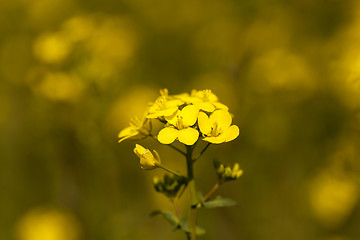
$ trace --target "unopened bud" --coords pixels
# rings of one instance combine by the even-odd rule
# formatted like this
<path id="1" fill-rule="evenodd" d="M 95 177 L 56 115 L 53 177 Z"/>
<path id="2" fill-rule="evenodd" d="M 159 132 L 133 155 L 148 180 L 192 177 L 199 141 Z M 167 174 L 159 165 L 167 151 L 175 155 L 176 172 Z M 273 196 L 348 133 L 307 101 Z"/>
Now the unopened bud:
<path id="1" fill-rule="evenodd" d="M 155 150 L 156 159 L 150 151 L 149 149 L 146 149 L 142 146 L 138 144 L 137 143 L 134 149 L 134 153 L 140 158 L 140 164 L 142 169 L 147 170 L 151 170 L 156 168 L 160 166 L 161 162 L 160 163 L 160 158 L 157 152 Z"/>

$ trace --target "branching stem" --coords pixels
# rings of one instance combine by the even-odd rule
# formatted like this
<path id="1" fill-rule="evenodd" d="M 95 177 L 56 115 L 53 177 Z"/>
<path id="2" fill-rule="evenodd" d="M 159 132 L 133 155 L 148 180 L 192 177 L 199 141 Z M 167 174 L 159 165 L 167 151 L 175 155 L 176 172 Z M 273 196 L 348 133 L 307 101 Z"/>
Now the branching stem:
<path id="1" fill-rule="evenodd" d="M 217 191 L 220 186 L 219 182 L 218 184 L 217 182 L 208 193 L 204 196 L 202 200 L 204 201 L 202 202 L 205 202 Z"/>
<path id="2" fill-rule="evenodd" d="M 212 143 L 207 143 L 207 144 L 202 150 L 193 160 L 193 162 L 194 162 L 200 158 L 201 156 L 207 149 L 211 144 Z"/>

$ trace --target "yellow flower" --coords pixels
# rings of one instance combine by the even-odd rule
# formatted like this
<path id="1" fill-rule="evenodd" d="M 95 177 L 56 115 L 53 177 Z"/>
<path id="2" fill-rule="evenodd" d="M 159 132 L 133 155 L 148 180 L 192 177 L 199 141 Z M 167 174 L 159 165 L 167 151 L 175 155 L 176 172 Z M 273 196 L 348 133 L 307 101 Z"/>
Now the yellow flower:
<path id="1" fill-rule="evenodd" d="M 155 103 L 154 103 L 149 107 L 148 112 L 147 118 L 151 118 L 166 117 L 173 115 L 178 109 L 178 106 L 182 105 L 183 101 L 177 98 L 171 97 L 168 94 L 168 90 L 166 89 L 162 89 L 164 90 L 160 90 L 161 96 L 156 99 Z"/>
<path id="2" fill-rule="evenodd" d="M 142 146 L 138 144 L 137 143 L 134 149 L 134 153 L 140 158 L 140 161 L 141 169 L 147 170 L 151 170 L 159 167 L 161 164 L 160 158 L 158 153 L 154 150 L 155 156 L 151 153 L 149 149 L 146 149 Z"/>
<path id="3" fill-rule="evenodd" d="M 169 117 L 164 118 L 173 126 L 166 127 L 159 132 L 158 137 L 159 142 L 165 144 L 170 144 L 177 139 L 181 142 L 187 145 L 193 145 L 197 141 L 199 136 L 199 132 L 195 129 L 190 127 L 196 123 L 199 112 L 199 110 L 196 106 L 192 105 L 187 105 L 182 110 L 178 110 L 176 113 Z"/>
<path id="4" fill-rule="evenodd" d="M 180 97 L 182 100 L 186 102 L 191 103 L 196 106 L 200 109 L 207 112 L 212 112 L 218 109 L 228 110 L 227 106 L 219 102 L 218 101 L 218 97 L 210 90 L 203 90 L 199 91 L 195 90 L 192 90 L 191 95 L 184 95 Z"/>
<path id="5" fill-rule="evenodd" d="M 129 138 L 134 137 L 140 134 L 144 136 L 148 136 L 150 133 L 150 124 L 147 124 L 151 122 L 146 118 L 142 118 L 144 119 L 141 121 L 136 117 L 135 117 L 130 120 L 130 126 L 126 128 L 119 132 L 118 137 L 119 139 L 119 143 Z"/>
<path id="6" fill-rule="evenodd" d="M 205 113 L 200 111 L 198 118 L 198 123 L 200 131 L 206 136 L 203 140 L 208 142 L 217 144 L 234 140 L 239 134 L 239 128 L 235 125 L 231 125 L 232 121 L 232 118 L 229 112 L 225 110 L 216 110 L 209 116 Z"/>

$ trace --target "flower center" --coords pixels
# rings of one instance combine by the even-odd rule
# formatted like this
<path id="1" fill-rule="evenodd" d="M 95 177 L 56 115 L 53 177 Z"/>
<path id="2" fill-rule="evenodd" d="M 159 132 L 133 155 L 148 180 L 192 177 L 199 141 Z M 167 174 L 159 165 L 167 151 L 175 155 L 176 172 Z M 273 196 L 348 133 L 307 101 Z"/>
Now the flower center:
<path id="1" fill-rule="evenodd" d="M 209 101 L 209 98 L 211 94 L 211 90 L 204 90 L 203 93 L 203 101 Z"/>
<path id="2" fill-rule="evenodd" d="M 167 103 L 167 100 L 165 96 L 163 96 L 159 97 L 156 101 L 156 104 L 161 108 L 165 108 Z"/>
<path id="3" fill-rule="evenodd" d="M 176 129 L 177 128 L 179 130 L 186 128 L 185 127 L 183 123 L 183 117 L 179 115 L 177 115 Z"/>
<path id="4" fill-rule="evenodd" d="M 218 123 L 216 120 L 213 124 L 211 132 L 211 137 L 216 137 L 220 135 L 222 131 L 222 130 L 221 126 L 220 128 Z"/>

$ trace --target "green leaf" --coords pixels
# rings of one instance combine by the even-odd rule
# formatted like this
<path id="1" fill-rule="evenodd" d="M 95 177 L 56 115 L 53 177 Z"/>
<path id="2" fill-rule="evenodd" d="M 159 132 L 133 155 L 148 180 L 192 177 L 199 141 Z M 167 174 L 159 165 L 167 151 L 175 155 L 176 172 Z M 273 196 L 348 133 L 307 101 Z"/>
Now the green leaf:
<path id="1" fill-rule="evenodd" d="M 233 200 L 226 198 L 222 198 L 221 196 L 217 196 L 215 199 L 204 202 L 203 205 L 204 207 L 209 208 L 226 207 L 235 206 L 237 203 Z"/>
<path id="2" fill-rule="evenodd" d="M 169 222 L 172 227 L 173 230 L 175 230 L 179 228 L 180 226 L 180 221 L 178 217 L 171 212 L 163 211 L 161 211 L 157 210 L 159 211 L 154 211 L 149 215 L 152 217 L 157 215 L 161 215 Z"/>
<path id="3" fill-rule="evenodd" d="M 188 221 L 184 219 L 180 219 L 180 223 L 179 221 L 180 227 L 181 229 L 186 232 L 190 232 L 190 230 L 189 226 Z M 195 233 L 196 231 L 196 235 L 201 235 L 205 234 L 206 231 L 202 228 L 198 226 L 196 226 Z"/>

